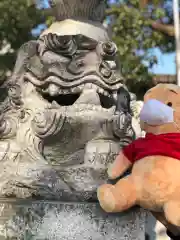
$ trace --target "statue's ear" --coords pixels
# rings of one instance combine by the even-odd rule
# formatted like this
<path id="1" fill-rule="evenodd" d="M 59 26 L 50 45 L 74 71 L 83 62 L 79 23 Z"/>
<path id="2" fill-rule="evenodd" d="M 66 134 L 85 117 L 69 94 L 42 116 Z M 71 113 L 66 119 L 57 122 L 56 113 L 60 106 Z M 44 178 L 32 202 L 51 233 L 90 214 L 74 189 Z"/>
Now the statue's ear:
<path id="1" fill-rule="evenodd" d="M 22 74 L 24 70 L 25 67 L 29 61 L 29 59 L 37 53 L 38 43 L 39 42 L 35 41 L 32 40 L 22 45 L 19 50 L 17 54 L 17 58 L 13 72 L 13 76 L 18 76 Z"/>

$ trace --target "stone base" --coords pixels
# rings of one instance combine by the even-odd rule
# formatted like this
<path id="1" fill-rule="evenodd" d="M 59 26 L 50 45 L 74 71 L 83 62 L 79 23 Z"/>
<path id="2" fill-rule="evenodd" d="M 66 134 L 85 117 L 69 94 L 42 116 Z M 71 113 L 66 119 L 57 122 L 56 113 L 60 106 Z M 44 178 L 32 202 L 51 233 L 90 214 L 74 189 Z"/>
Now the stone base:
<path id="1" fill-rule="evenodd" d="M 98 204 L 92 203 L 72 203 L 50 202 L 39 201 L 29 202 L 16 201 L 9 203 L 0 203 L 0 209 L 1 213 L 0 222 L 0 239 L 41 240 L 145 240 L 145 225 L 146 213 L 143 209 L 136 208 L 123 214 L 107 214 L 100 208 Z"/>

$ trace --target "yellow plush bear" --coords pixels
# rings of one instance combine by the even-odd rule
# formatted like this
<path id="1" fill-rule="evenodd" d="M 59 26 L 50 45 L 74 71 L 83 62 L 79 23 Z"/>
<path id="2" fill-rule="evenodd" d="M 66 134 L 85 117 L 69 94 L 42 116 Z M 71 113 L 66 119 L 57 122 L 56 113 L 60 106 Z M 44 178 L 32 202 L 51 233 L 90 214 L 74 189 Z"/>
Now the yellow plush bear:
<path id="1" fill-rule="evenodd" d="M 133 166 L 131 174 L 124 178 L 118 181 L 115 185 L 107 184 L 100 186 L 98 190 L 98 197 L 100 204 L 105 211 L 110 212 L 121 212 L 135 205 L 138 205 L 151 211 L 164 214 L 168 222 L 180 227 L 180 87 L 172 84 L 159 84 L 147 92 L 144 97 L 144 105 L 140 114 L 140 121 L 141 127 L 146 133 L 145 138 L 140 138 L 134 141 L 120 152 L 118 157 L 108 171 L 109 176 L 111 179 L 115 179 L 123 174 L 129 167 Z"/>

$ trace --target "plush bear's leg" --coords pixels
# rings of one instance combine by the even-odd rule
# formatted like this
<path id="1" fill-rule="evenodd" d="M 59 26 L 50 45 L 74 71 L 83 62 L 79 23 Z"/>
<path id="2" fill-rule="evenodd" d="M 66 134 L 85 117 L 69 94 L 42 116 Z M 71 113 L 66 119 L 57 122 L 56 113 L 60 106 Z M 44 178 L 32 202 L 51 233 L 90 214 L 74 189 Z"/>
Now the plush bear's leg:
<path id="1" fill-rule="evenodd" d="M 130 176 L 127 177 L 120 180 L 114 185 L 106 184 L 99 187 L 98 192 L 98 197 L 101 207 L 107 212 L 120 212 L 126 210 L 136 204 L 136 191 Z"/>
<path id="2" fill-rule="evenodd" d="M 172 224 L 180 227 L 180 202 L 178 201 L 171 201 L 167 202 L 164 206 L 164 210 L 165 216 L 168 222 Z"/>

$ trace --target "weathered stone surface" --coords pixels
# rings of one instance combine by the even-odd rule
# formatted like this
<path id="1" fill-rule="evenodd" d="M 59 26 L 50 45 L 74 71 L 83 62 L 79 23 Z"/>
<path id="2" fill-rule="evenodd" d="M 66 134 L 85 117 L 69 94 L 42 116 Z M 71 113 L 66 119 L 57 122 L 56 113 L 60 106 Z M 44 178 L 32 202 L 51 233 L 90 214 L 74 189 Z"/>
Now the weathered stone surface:
<path id="1" fill-rule="evenodd" d="M 6 211 L 6 215 L 3 220 L 1 215 L 0 228 L 0 239 L 39 240 L 46 240 L 44 239 L 53 240 L 107 240 L 144 240 L 145 222 L 146 212 L 139 209 L 135 209 L 123 214 L 108 214 L 103 212 L 100 208 L 98 204 L 86 203 L 65 203 L 67 204 L 52 202 L 40 202 L 21 203 L 7 204 L 0 204 L 0 209 L 4 208 Z"/>

